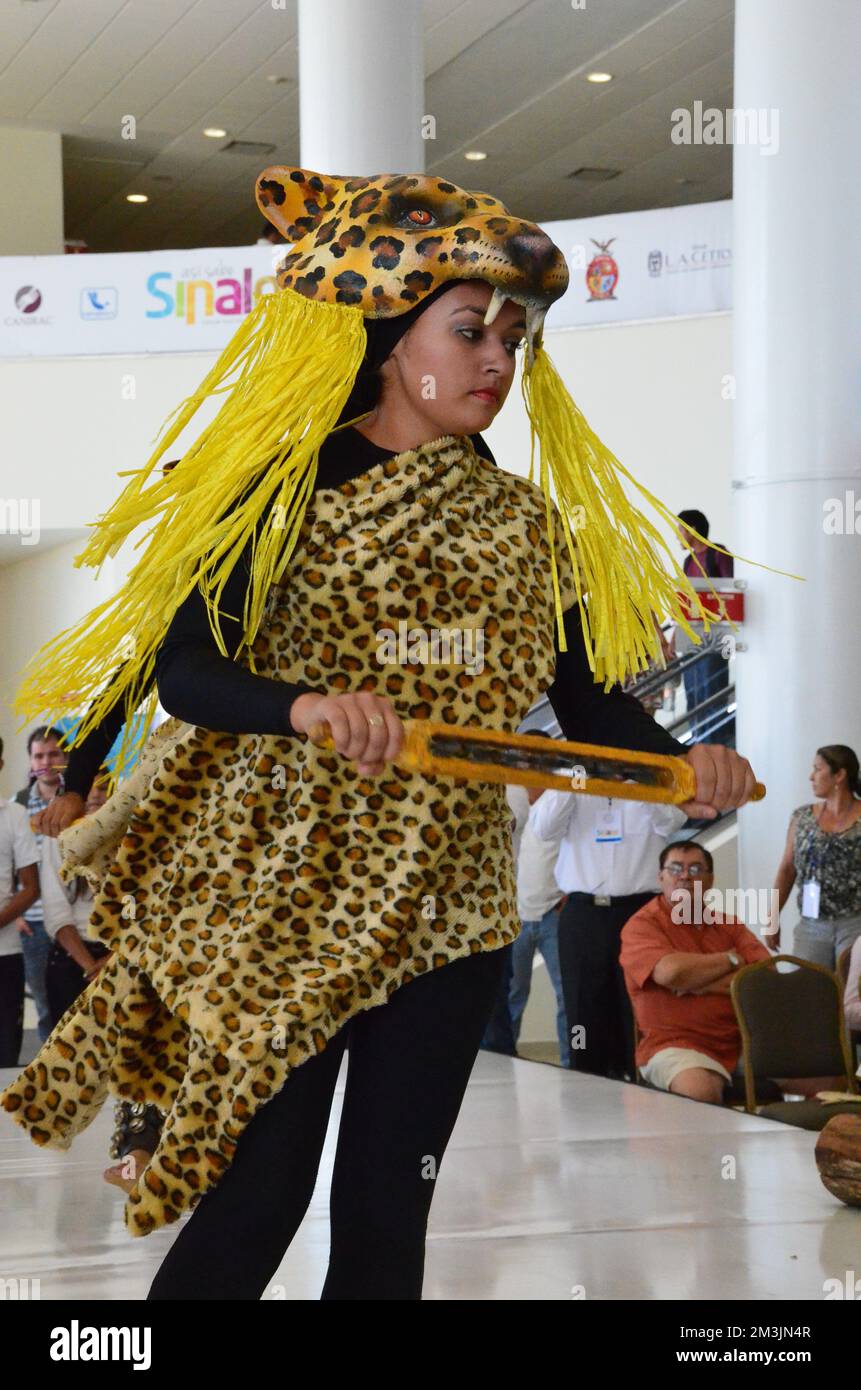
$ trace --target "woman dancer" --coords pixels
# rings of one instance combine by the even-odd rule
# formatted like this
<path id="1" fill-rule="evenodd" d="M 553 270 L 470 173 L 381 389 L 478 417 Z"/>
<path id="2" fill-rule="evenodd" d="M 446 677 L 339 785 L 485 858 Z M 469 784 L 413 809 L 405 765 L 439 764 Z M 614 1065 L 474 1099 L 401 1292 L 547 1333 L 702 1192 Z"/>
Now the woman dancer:
<path id="1" fill-rule="evenodd" d="M 517 934 L 505 788 L 413 775 L 394 765 L 407 717 L 514 729 L 545 688 L 569 737 L 677 752 L 680 747 L 615 687 L 605 693 L 592 679 L 568 537 L 541 490 L 480 460 L 469 439 L 505 402 L 524 323 L 512 299 L 492 316 L 499 271 L 490 259 L 422 297 L 404 338 L 383 345 L 380 398 L 370 415 L 320 449 L 315 491 L 291 532 L 271 472 L 257 489 L 253 528 L 273 517 L 293 539 L 291 564 L 254 614 L 256 546 L 244 629 L 262 673 L 235 664 L 231 697 L 212 692 L 209 667 L 189 695 L 179 655 L 195 638 L 159 641 L 159 694 L 177 720 L 176 735 L 133 814 L 94 911 L 95 924 L 116 951 L 76 1014 L 65 1017 L 36 1062 L 4 1093 L 4 1104 L 38 1141 L 63 1145 L 95 1115 L 107 1089 L 162 1103 L 168 1115 L 159 1145 L 126 1204 L 129 1229 L 141 1235 L 195 1207 L 156 1277 L 151 1298 L 260 1298 L 310 1201 L 341 1056 L 348 1043 L 350 1059 L 331 1194 L 332 1247 L 323 1298 L 420 1298 L 427 1219 L 436 1177 L 497 988 L 501 948 Z M 687 754 L 698 776 L 694 815 L 745 804 L 754 784 L 750 765 L 729 750 L 699 746 Z M 436 656 L 428 626 L 484 637 L 481 663 Z M 299 737 L 320 719 L 332 726 L 334 752 Z M 188 500 L 201 452 L 193 449 L 176 471 Z M 539 229 L 527 226 L 542 278 L 552 260 Z M 554 667 L 554 610 L 564 612 L 564 641 Z M 45 1102 L 45 1078 L 64 1098 L 59 1114 Z M 327 431 L 356 404 L 341 393 Z M 590 588 L 590 623 L 600 620 L 598 588 Z M 407 659 L 397 647 L 401 623 L 409 626 Z M 524 292 L 511 261 L 505 287 Z M 446 200 L 476 198 L 443 184 Z M 219 510 L 221 542 L 235 535 Z M 508 214 L 490 199 L 492 222 Z"/>
<path id="2" fill-rule="evenodd" d="M 265 725 L 271 707 L 260 703 L 263 686 L 258 680 L 249 688 L 236 664 L 221 656 L 209 626 L 205 601 L 196 589 L 182 603 L 169 628 L 155 667 L 162 685 L 169 679 L 175 700 L 192 703 L 197 724 L 241 730 L 252 707 Z M 64 777 L 64 788 L 33 821 L 34 829 L 53 839 L 94 808 L 88 803 L 97 770 L 117 738 L 125 720 L 124 701 L 118 697 L 87 737 L 70 747 Z M 158 1143 L 164 1118 L 156 1105 L 119 1099 L 115 1104 L 115 1128 L 111 1138 L 110 1153 L 117 1161 L 102 1174 L 107 1182 L 129 1192 Z M 380 381 L 377 374 L 388 346 L 401 336 L 424 306 L 393 321 L 387 332 L 381 321 L 369 321 L 366 362 L 343 418 L 361 409 L 363 402 L 379 396 Z M 332 436 L 321 451 L 317 482 L 351 476 L 391 454 L 373 445 L 355 430 L 348 462 L 344 468 L 341 436 Z M 224 590 L 228 610 L 243 611 L 253 557 L 249 541 Z M 477 454 L 495 464 L 492 451 L 479 433 L 471 436 Z M 225 627 L 235 642 L 241 637 L 239 621 L 225 617 Z M 279 704 L 288 694 L 290 688 L 279 682 L 275 694 Z M 156 683 L 156 672 L 141 690 L 144 697 Z"/>

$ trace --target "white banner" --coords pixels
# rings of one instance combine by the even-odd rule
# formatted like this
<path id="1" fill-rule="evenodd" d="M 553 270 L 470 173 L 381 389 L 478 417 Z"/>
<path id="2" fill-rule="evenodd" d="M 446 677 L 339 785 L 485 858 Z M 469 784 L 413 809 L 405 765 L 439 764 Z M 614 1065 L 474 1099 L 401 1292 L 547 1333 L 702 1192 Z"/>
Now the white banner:
<path id="1" fill-rule="evenodd" d="M 286 246 L 256 245 L 247 247 L 157 252 L 0 258 L 0 355 L 7 357 L 91 355 L 221 350 L 260 295 L 275 289 L 274 270 Z M 570 269 L 569 289 L 547 314 L 548 329 L 721 311 L 731 308 L 731 201 L 650 211 L 545 223 L 547 232 L 564 253 Z"/>
<path id="2" fill-rule="evenodd" d="M 288 249 L 282 244 L 183 251 L 0 258 L 0 312 L 2 355 L 9 357 L 157 353 L 222 349 L 261 294 L 275 289 L 273 269 Z"/>
<path id="3" fill-rule="evenodd" d="M 541 224 L 565 255 L 571 279 L 566 294 L 551 307 L 545 320 L 548 329 L 716 312 L 731 309 L 731 263 L 732 202 L 728 200 L 673 208 Z"/>

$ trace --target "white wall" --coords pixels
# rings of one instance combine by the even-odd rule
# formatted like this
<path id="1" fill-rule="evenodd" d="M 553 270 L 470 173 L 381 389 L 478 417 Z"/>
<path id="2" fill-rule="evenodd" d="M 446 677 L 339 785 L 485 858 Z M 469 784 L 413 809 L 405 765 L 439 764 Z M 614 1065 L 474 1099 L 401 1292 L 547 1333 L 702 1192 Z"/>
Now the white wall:
<path id="1" fill-rule="evenodd" d="M 8 700 L 25 660 L 46 641 L 72 625 L 115 590 L 138 557 L 130 543 L 95 576 L 94 570 L 72 567 L 83 546 L 87 525 L 104 512 L 126 483 L 117 473 L 143 466 L 163 421 L 198 385 L 214 360 L 213 353 L 126 357 L 12 360 L 0 366 L 0 396 L 3 424 L 0 499 L 24 496 L 40 500 L 42 539 L 39 545 L 22 546 L 16 536 L 0 536 L 0 609 L 3 663 L 0 675 L 0 733 L 6 744 L 6 765 L 0 773 L 0 793 L 9 796 L 23 783 L 27 760 Z M 731 404 L 722 398 L 721 383 L 730 365 L 730 314 L 548 333 L 547 350 L 593 428 L 642 482 L 675 509 L 699 505 L 711 518 L 715 537 L 730 544 Z M 516 381 L 502 414 L 486 435 L 501 466 L 528 475 L 528 425 Z M 215 406 L 204 407 L 185 441 L 190 444 Z M 51 549 L 57 533 L 72 530 L 82 537 Z M 182 452 L 178 441 L 169 456 Z"/>
<path id="2" fill-rule="evenodd" d="M 125 563 L 108 560 L 97 579 L 94 571 L 73 567 L 74 558 L 80 549 L 80 541 L 32 553 L 27 559 L 0 567 L 0 640 L 2 644 L 2 666 L 0 670 L 0 735 L 4 743 L 4 765 L 0 773 L 0 795 L 9 798 L 26 783 L 27 770 L 26 735 L 40 720 L 30 719 L 18 732 L 18 717 L 9 706 L 24 665 L 43 643 L 55 637 L 117 591 L 126 571 Z"/>
<path id="3" fill-rule="evenodd" d="M 64 248 L 64 232 L 61 136 L 59 132 L 21 128 L 0 121 L 0 256 L 60 255 Z"/>
<path id="4" fill-rule="evenodd" d="M 570 393 L 595 432 L 634 476 L 674 511 L 699 506 L 711 520 L 713 538 L 731 545 L 732 402 L 723 396 L 723 379 L 731 373 L 731 313 L 598 328 L 561 330 L 546 335 L 546 348 Z M 528 474 L 528 424 L 515 382 L 507 403 L 487 437 L 500 463 L 511 470 Z"/>
<path id="5" fill-rule="evenodd" d="M 0 464 L 1 497 L 26 495 L 40 500 L 42 530 L 83 528 L 97 519 L 128 482 L 119 473 L 144 466 L 163 424 L 176 407 L 198 387 L 216 358 L 211 352 L 130 356 L 10 359 L 0 360 L 0 398 L 3 414 L 3 455 Z M 216 409 L 214 403 L 201 408 L 199 426 L 191 433 L 190 443 Z"/>

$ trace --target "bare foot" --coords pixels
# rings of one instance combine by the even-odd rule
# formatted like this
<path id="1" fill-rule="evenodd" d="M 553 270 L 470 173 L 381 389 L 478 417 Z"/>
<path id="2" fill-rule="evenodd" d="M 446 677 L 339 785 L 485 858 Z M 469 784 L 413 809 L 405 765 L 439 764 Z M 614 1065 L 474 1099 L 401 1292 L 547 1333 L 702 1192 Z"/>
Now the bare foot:
<path id="1" fill-rule="evenodd" d="M 147 1150 L 135 1149 L 120 1159 L 118 1163 L 104 1171 L 103 1176 L 108 1183 L 119 1187 L 128 1193 L 135 1185 L 140 1174 L 149 1162 L 152 1155 Z"/>

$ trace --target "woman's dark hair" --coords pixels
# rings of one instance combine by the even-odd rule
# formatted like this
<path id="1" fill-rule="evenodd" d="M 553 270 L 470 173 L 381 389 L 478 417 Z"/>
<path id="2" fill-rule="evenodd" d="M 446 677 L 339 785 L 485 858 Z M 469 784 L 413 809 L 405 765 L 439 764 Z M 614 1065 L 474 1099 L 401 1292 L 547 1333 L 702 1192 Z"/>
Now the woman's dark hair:
<path id="1" fill-rule="evenodd" d="M 367 349 L 365 357 L 356 376 L 349 396 L 335 424 L 341 424 L 373 410 L 380 401 L 383 384 L 381 365 L 371 365 Z"/>
<path id="2" fill-rule="evenodd" d="M 677 514 L 678 518 L 684 525 L 688 526 L 700 534 L 702 537 L 707 538 L 709 533 L 709 521 L 703 512 L 697 509 L 689 509 L 681 511 Z"/>
<path id="3" fill-rule="evenodd" d="M 859 760 L 853 749 L 845 745 L 828 745 L 816 749 L 817 756 L 821 757 L 828 765 L 833 775 L 842 769 L 846 771 L 847 785 L 850 792 L 861 797 L 861 774 L 859 774 Z"/>

